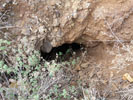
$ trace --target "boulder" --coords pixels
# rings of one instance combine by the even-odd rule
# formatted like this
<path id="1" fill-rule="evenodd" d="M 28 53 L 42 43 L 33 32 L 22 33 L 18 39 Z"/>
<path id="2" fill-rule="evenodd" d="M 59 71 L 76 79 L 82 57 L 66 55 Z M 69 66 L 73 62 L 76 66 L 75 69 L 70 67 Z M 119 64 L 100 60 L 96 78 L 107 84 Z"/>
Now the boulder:
<path id="1" fill-rule="evenodd" d="M 48 40 L 50 42 L 49 43 L 52 47 L 56 47 L 61 45 L 65 43 L 70 43 L 74 42 L 89 45 L 90 43 L 97 42 L 117 41 L 118 42 L 129 41 L 132 39 L 133 33 L 132 35 L 133 29 L 133 0 L 16 0 L 12 1 L 12 9 L 13 17 L 12 15 L 13 20 L 12 25 L 16 27 L 14 30 L 10 30 L 12 31 L 12 35 L 15 35 L 16 42 L 17 41 L 21 40 L 21 38 L 25 37 L 27 38 L 30 44 L 33 40 L 34 46 L 36 49 L 40 49 Z"/>

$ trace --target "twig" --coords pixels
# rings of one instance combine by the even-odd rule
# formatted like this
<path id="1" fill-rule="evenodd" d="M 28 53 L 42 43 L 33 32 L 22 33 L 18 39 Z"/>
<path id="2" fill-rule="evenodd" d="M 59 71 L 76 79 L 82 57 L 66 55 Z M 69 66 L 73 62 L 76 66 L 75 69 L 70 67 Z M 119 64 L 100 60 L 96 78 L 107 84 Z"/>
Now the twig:
<path id="1" fill-rule="evenodd" d="M 105 22 L 107 25 L 111 33 L 121 45 L 125 48 L 127 48 L 116 35 L 113 31 L 110 25 L 105 18 L 106 17 L 103 17 L 105 21 Z M 130 53 L 131 55 L 131 51 L 129 49 L 125 49 Z"/>
<path id="2" fill-rule="evenodd" d="M 1 22 L 2 21 L 2 17 L 9 11 L 5 11 L 1 17 L 0 18 Z"/>
<path id="3" fill-rule="evenodd" d="M 3 94 L 4 93 L 0 93 L 2 98 L 2 100 L 5 100 L 5 98 Z"/>
<path id="4" fill-rule="evenodd" d="M 3 73 L 6 80 L 7 82 L 8 87 L 9 86 L 9 82 L 5 74 L 6 73 Z"/>
<path id="5" fill-rule="evenodd" d="M 61 76 L 55 80 L 52 80 L 52 84 L 51 82 L 50 84 L 51 80 L 48 85 L 42 89 L 42 88 L 39 89 L 41 89 L 44 91 L 38 91 L 40 92 L 39 95 L 41 95 L 41 94 L 46 92 L 46 90 L 50 87 L 56 82 L 62 78 L 62 76 Z"/>
<path id="6" fill-rule="evenodd" d="M 0 93 L 2 98 L 2 100 L 5 100 L 3 93 Z"/>
<path id="7" fill-rule="evenodd" d="M 6 29 L 11 28 L 16 28 L 16 26 L 2 26 L 4 27 L 0 27 L 0 29 L 3 29 L 8 28 Z"/>
<path id="8" fill-rule="evenodd" d="M 110 25 L 104 17 L 105 22 L 107 25 L 111 33 L 116 39 L 120 44 L 124 46 L 124 45 L 121 41 L 116 35 L 113 31 Z"/>

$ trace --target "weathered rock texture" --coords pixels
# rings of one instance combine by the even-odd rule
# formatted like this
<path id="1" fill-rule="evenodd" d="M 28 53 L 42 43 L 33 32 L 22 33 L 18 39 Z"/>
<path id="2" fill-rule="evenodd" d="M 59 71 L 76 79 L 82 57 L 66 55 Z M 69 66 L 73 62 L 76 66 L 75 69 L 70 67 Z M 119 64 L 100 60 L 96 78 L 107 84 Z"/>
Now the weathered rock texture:
<path id="1" fill-rule="evenodd" d="M 30 41 L 34 41 L 35 47 L 39 48 L 43 45 L 43 41 L 49 41 L 52 45 L 54 47 L 58 46 L 64 43 L 79 42 L 79 43 L 88 44 L 93 41 L 109 41 L 113 40 L 114 41 L 127 40 L 131 40 L 133 35 L 132 33 L 133 31 L 133 0 L 14 0 L 12 3 L 12 15 L 13 21 L 11 24 L 16 27 L 15 31 L 13 30 L 12 29 L 13 36 L 14 34 L 18 42 L 23 37 L 27 37 L 30 44 Z M 9 1 L 11 0 L 6 0 Z"/>

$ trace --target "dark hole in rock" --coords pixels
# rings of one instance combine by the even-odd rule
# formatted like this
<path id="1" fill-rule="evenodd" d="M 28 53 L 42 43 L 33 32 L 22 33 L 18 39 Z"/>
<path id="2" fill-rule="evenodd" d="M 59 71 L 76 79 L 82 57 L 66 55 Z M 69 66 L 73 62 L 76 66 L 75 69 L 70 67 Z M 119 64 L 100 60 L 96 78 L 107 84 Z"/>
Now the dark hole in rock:
<path id="1" fill-rule="evenodd" d="M 83 50 L 83 48 L 84 46 L 80 44 L 76 43 L 68 44 L 67 43 L 62 45 L 61 46 L 52 48 L 52 50 L 48 53 L 46 53 L 42 51 L 40 51 L 41 53 L 41 57 L 43 57 L 43 59 L 47 60 L 45 61 L 57 60 L 58 62 L 65 61 L 69 60 L 73 55 L 78 53 Z"/>

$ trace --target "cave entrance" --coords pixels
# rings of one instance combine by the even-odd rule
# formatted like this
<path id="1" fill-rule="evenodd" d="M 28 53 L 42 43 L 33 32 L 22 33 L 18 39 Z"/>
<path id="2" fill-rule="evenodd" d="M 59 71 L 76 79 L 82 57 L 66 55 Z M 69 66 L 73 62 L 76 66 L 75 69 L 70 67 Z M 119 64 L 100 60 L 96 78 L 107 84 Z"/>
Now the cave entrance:
<path id="1" fill-rule="evenodd" d="M 43 59 L 47 60 L 45 61 L 57 60 L 58 62 L 65 61 L 66 61 L 73 57 L 74 55 L 77 56 L 79 55 L 81 51 L 83 51 L 84 46 L 80 44 L 76 43 L 72 43 L 70 44 L 66 43 L 62 45 L 57 47 L 52 48 L 52 50 L 48 53 L 43 53 L 45 52 L 41 51 L 41 57 L 43 57 Z"/>

